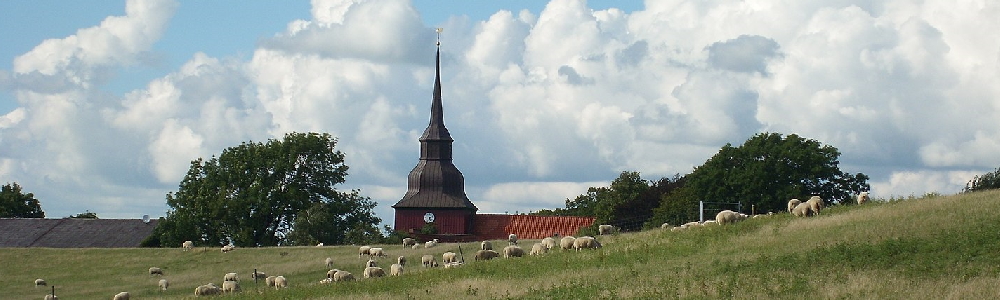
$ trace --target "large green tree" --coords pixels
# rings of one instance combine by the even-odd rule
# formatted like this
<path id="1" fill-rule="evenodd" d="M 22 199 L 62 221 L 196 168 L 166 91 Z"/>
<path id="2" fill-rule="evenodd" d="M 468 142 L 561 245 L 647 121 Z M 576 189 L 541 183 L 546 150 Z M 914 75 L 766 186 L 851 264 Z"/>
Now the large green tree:
<path id="1" fill-rule="evenodd" d="M 963 192 L 971 192 L 988 190 L 1000 188 L 1000 167 L 994 171 L 975 176 L 972 180 L 969 181 L 963 189 Z"/>
<path id="2" fill-rule="evenodd" d="M 194 160 L 176 192 L 167 193 L 166 199 L 169 208 L 166 218 L 159 223 L 155 237 L 164 246 L 175 246 L 188 239 L 200 245 L 224 245 L 230 243 L 242 247 L 283 245 L 292 243 L 291 237 L 298 237 L 299 241 L 318 241 L 330 244 L 349 242 L 338 234 L 326 235 L 330 231 L 348 232 L 357 227 L 374 228 L 381 220 L 373 215 L 374 203 L 368 198 L 359 196 L 356 191 L 348 193 L 337 191 L 334 186 L 344 182 L 348 168 L 344 163 L 344 153 L 334 150 L 337 140 L 328 134 L 308 133 L 289 133 L 281 140 L 272 139 L 264 143 L 250 142 L 226 149 L 217 157 Z M 302 232 L 294 233 L 297 220 L 302 222 Z M 300 218 L 300 212 L 308 212 Z"/>
<path id="3" fill-rule="evenodd" d="M 33 193 L 23 193 L 22 188 L 16 183 L 7 183 L 0 188 L 0 218 L 44 218 L 44 213 L 41 208 L 39 200 L 34 198 Z"/>

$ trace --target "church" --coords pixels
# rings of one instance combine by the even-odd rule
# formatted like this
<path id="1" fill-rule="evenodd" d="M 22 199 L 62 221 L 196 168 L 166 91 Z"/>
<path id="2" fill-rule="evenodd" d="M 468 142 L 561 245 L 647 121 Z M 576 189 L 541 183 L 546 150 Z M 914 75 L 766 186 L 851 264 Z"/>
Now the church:
<path id="1" fill-rule="evenodd" d="M 438 42 L 435 60 L 435 75 L 429 123 L 419 140 L 420 144 L 420 151 L 418 163 L 409 173 L 407 181 L 407 191 L 393 207 L 395 212 L 394 230 L 417 235 L 430 226 L 436 233 L 430 236 L 447 242 L 488 240 L 492 239 L 506 239 L 508 234 L 513 233 L 524 239 L 537 239 L 555 235 L 574 235 L 579 228 L 591 225 L 594 221 L 594 217 L 570 217 L 491 214 L 477 214 L 478 209 L 465 192 L 465 180 L 463 175 L 453 163 L 453 139 L 444 123 L 440 73 L 440 42 Z"/>

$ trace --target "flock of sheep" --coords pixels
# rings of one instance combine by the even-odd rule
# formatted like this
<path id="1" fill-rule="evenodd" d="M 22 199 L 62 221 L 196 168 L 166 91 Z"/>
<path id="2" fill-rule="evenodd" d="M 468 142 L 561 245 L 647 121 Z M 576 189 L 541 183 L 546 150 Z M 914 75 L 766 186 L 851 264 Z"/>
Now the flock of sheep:
<path id="1" fill-rule="evenodd" d="M 679 231 L 694 227 L 707 225 L 715 223 L 720 224 L 725 224 L 738 222 L 751 217 L 747 214 L 739 213 L 729 210 L 723 210 L 717 214 L 715 220 L 707 220 L 703 222 L 694 221 L 683 224 L 679 226 L 673 226 L 668 223 L 662 223 L 661 229 L 669 229 L 672 231 Z M 799 217 L 806 217 L 819 215 L 821 210 L 825 207 L 823 199 L 820 196 L 814 195 L 811 198 L 803 202 L 798 199 L 792 199 L 787 202 L 787 211 L 793 215 Z M 871 200 L 868 192 L 860 192 L 856 198 L 857 204 L 861 205 Z M 753 217 L 759 217 L 763 215 L 755 215 Z"/>

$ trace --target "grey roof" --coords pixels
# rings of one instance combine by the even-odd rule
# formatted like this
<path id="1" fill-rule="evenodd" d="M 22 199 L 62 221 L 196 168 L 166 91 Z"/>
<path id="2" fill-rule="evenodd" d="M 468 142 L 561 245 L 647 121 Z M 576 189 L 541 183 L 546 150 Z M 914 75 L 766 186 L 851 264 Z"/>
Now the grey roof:
<path id="1" fill-rule="evenodd" d="M 112 248 L 139 247 L 141 242 L 151 234 L 156 225 L 158 220 L 151 220 L 148 224 L 139 219 L 86 219 L 66 218 L 62 219 L 0 218 L 0 248 L 19 247 L 81 248 Z"/>
<path id="2" fill-rule="evenodd" d="M 453 140 L 444 124 L 440 77 L 440 48 L 436 55 L 436 74 L 434 86 L 430 120 L 428 125 L 420 139 L 420 157 L 418 163 L 411 171 L 408 177 L 408 192 L 392 208 L 461 208 L 475 210 L 479 210 L 468 198 L 464 190 L 464 177 L 452 161 Z"/>

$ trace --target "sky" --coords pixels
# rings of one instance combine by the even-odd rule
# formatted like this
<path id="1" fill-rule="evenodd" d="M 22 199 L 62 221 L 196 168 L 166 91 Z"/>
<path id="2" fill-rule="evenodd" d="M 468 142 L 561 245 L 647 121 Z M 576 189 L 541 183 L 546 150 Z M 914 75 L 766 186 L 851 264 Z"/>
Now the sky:
<path id="1" fill-rule="evenodd" d="M 759 132 L 796 134 L 839 148 L 841 171 L 869 174 L 873 198 L 958 192 L 972 177 L 1000 167 L 1000 37 L 1000 2 L 962 0 L 814 1 L 763 0 L 747 1 L 666 0 L 662 1 L 497 1 L 317 0 L 310 2 L 144 0 L 75 2 L 17 0 L 0 2 L 0 11 L 15 12 L 0 19 L 0 183 L 15 182 L 39 199 L 47 217 L 60 218 L 90 210 L 105 219 L 166 215 L 165 193 L 175 191 L 193 159 L 215 155 L 244 141 L 262 141 L 292 132 L 326 132 L 335 136 L 351 170 L 340 190 L 358 189 L 377 203 L 376 214 L 391 225 L 393 204 L 406 192 L 406 176 L 418 161 L 420 136 L 428 122 L 434 71 L 435 28 L 441 27 L 442 77 L 445 122 L 454 139 L 454 164 L 464 173 L 467 193 L 482 213 L 514 213 L 556 208 L 593 186 L 606 186 L 623 171 L 637 171 L 648 181 L 690 172 L 728 143 L 736 146 Z"/>

